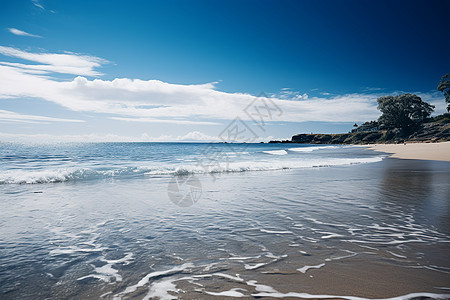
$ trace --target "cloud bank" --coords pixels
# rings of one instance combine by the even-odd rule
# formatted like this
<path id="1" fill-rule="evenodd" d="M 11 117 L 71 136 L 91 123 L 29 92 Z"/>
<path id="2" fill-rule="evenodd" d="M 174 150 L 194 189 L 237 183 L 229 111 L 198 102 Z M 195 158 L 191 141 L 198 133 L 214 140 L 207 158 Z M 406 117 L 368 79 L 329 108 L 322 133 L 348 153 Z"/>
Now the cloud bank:
<path id="1" fill-rule="evenodd" d="M 45 122 L 43 123 L 52 122 L 76 122 L 74 123 L 84 122 L 86 122 L 82 120 L 57 118 L 42 116 L 25 114 L 21 114 L 5 110 L 0 110 L 0 122 L 8 122 L 31 123 L 40 123 Z"/>
<path id="2" fill-rule="evenodd" d="M 284 88 L 279 95 L 271 95 L 270 102 L 277 107 L 280 113 L 272 113 L 256 102 L 260 98 L 246 93 L 229 93 L 217 90 L 216 83 L 190 85 L 169 83 L 157 80 L 146 80 L 123 78 L 117 78 L 112 80 L 90 79 L 85 76 L 101 76 L 95 69 L 108 61 L 97 57 L 72 53 L 57 54 L 53 53 L 33 53 L 9 47 L 0 47 L 0 54 L 33 62 L 35 64 L 0 62 L 0 98 L 39 98 L 56 104 L 73 111 L 106 114 L 106 118 L 121 122 L 138 122 L 207 125 L 213 125 L 239 117 L 244 120 L 253 120 L 249 114 L 244 113 L 244 109 L 251 103 L 255 103 L 253 109 L 270 116 L 269 122 L 305 122 L 309 121 L 332 122 L 358 122 L 376 119 L 379 115 L 376 99 L 381 95 L 373 92 L 338 95 L 330 95 L 326 97 L 312 97 Z M 74 79 L 63 81 L 54 77 L 54 72 L 74 75 Z M 434 103 L 443 102 L 436 94 L 425 95 L 424 100 Z"/>
<path id="3" fill-rule="evenodd" d="M 18 58 L 42 64 L 31 64 L 0 62 L 0 79 L 3 83 L 0 88 L 0 97 L 7 98 L 34 97 L 55 103 L 73 111 L 79 111 L 109 114 L 117 120 L 130 121 L 133 117 L 138 122 L 172 121 L 176 123 L 191 122 L 210 124 L 212 120 L 231 120 L 238 116 L 244 119 L 251 119 L 242 112 L 248 104 L 255 100 L 256 96 L 244 93 L 229 93 L 216 90 L 216 83 L 193 85 L 174 84 L 156 80 L 147 80 L 120 78 L 112 80 L 90 79 L 84 76 L 101 75 L 94 69 L 107 61 L 96 57 L 76 54 L 33 53 L 9 47 L 0 47 L 0 54 Z M 303 122 L 308 121 L 351 122 L 372 119 L 378 116 L 376 108 L 376 96 L 369 94 L 353 94 L 324 98 L 310 97 L 294 94 L 292 99 L 288 99 L 289 93 L 284 93 L 282 97 L 270 99 L 282 110 L 282 116 L 273 116 L 272 121 Z M 69 81 L 61 81 L 48 75 L 53 72 L 80 75 Z"/>
<path id="4" fill-rule="evenodd" d="M 23 73 L 42 74 L 47 74 L 51 72 L 76 75 L 93 76 L 101 76 L 103 74 L 93 69 L 99 67 L 103 64 L 107 64 L 106 60 L 96 57 L 74 53 L 54 54 L 56 53 L 34 53 L 25 51 L 10 47 L 0 46 L 0 54 L 41 64 L 26 64 L 18 63 L 0 62 L 0 64 L 14 67 L 19 71 Z"/>

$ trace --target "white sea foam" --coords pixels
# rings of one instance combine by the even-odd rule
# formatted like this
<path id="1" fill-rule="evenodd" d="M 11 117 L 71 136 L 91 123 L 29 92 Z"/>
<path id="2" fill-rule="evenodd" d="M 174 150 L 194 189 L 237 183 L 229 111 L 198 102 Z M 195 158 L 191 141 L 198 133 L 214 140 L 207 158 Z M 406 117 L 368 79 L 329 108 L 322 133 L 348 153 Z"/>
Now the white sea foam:
<path id="1" fill-rule="evenodd" d="M 122 263 L 126 265 L 130 263 L 133 259 L 133 253 L 127 253 L 123 258 L 115 260 L 108 260 L 102 257 L 101 261 L 105 262 L 106 264 L 100 267 L 98 267 L 91 265 L 94 269 L 95 273 L 84 276 L 77 279 L 78 280 L 82 280 L 88 278 L 96 278 L 106 282 L 113 282 L 112 278 L 117 282 L 122 281 L 122 276 L 118 274 L 118 270 L 113 268 L 114 265 Z"/>
<path id="2" fill-rule="evenodd" d="M 224 154 L 229 156 L 232 155 L 238 156 L 241 155 L 248 155 L 249 153 L 250 152 L 242 151 L 237 151 L 235 152 L 225 152 Z"/>
<path id="3" fill-rule="evenodd" d="M 246 270 L 252 270 L 257 269 L 268 264 L 269 263 L 260 263 L 253 265 L 245 264 L 244 266 Z"/>
<path id="4" fill-rule="evenodd" d="M 165 279 L 167 280 L 163 280 L 156 282 L 155 282 L 150 286 L 149 291 L 145 297 L 141 299 L 144 300 L 155 299 L 166 300 L 174 300 L 179 298 L 168 293 L 169 291 L 176 292 L 176 286 L 174 283 L 175 279 Z"/>
<path id="5" fill-rule="evenodd" d="M 273 171 L 277 170 L 306 168 L 338 166 L 369 163 L 377 162 L 382 160 L 382 156 L 358 158 L 329 158 L 301 160 L 267 161 L 257 161 L 249 160 L 218 164 L 211 166 L 203 166 L 195 164 L 185 165 L 149 166 L 113 168 L 106 170 L 98 170 L 86 168 L 68 168 L 41 170 L 11 170 L 5 171 L 0 174 L 0 184 L 32 184 L 53 183 L 71 181 L 110 178 L 116 178 L 133 176 L 180 175 L 214 173 L 225 173 L 255 171 Z"/>
<path id="6" fill-rule="evenodd" d="M 120 299 L 125 295 L 131 293 L 135 291 L 140 287 L 144 286 L 149 283 L 150 279 L 156 277 L 160 277 L 158 276 L 173 274 L 187 269 L 193 267 L 193 263 L 185 263 L 185 264 L 171 268 L 171 269 L 163 271 L 157 271 L 150 273 L 145 276 L 136 284 L 128 287 L 122 292 L 116 295 L 115 294 L 115 299 Z"/>
<path id="7" fill-rule="evenodd" d="M 26 184 L 43 183 L 47 183 L 60 182 L 67 181 L 75 171 L 68 169 L 57 169 L 55 170 L 42 170 L 38 171 L 34 170 L 13 170 L 3 171 L 0 175 L 0 184 Z"/>
<path id="8" fill-rule="evenodd" d="M 396 232 L 400 231 L 400 229 L 388 226 L 381 226 L 378 224 L 374 223 L 374 224 L 366 226 L 368 228 L 374 229 L 382 231 L 386 231 L 387 230 L 392 231 L 396 231 Z"/>
<path id="9" fill-rule="evenodd" d="M 214 296 L 218 296 L 235 297 L 249 297 L 239 292 L 239 290 L 243 291 L 247 291 L 244 289 L 238 288 L 234 288 L 232 289 L 227 291 L 219 292 L 213 292 L 205 291 L 206 294 Z"/>
<path id="10" fill-rule="evenodd" d="M 193 284 L 203 287 L 203 285 L 195 282 L 196 278 L 189 276 L 185 276 L 187 277 L 162 279 L 152 283 L 149 288 L 149 292 L 147 294 L 142 300 L 158 299 L 163 300 L 174 300 L 179 298 L 170 294 L 168 292 L 174 292 L 178 293 L 182 290 L 177 289 L 174 282 L 186 280 Z"/>
<path id="11" fill-rule="evenodd" d="M 283 150 L 271 150 L 267 151 L 261 151 L 264 153 L 274 155 L 284 155 L 288 154 L 287 151 Z"/>
<path id="12" fill-rule="evenodd" d="M 328 261 L 339 260 L 352 257 L 357 255 L 358 253 L 352 251 L 346 250 L 342 250 L 351 254 L 347 255 L 346 255 L 338 257 L 333 257 L 325 259 L 325 261 Z"/>
<path id="13" fill-rule="evenodd" d="M 356 296 L 326 295 L 293 292 L 283 293 L 279 292 L 271 286 L 260 284 L 258 284 L 256 280 L 250 280 L 245 283 L 249 286 L 253 286 L 258 293 L 251 294 L 252 297 L 273 298 L 293 298 L 316 299 L 336 299 L 359 300 L 406 300 L 423 297 L 435 299 L 449 299 L 450 294 L 441 294 L 424 292 L 412 293 L 391 298 L 373 299 L 365 298 Z M 238 291 L 248 291 L 241 288 L 234 288 L 227 291 L 215 292 L 200 290 L 199 291 L 212 296 L 233 297 L 250 297 Z M 194 277 L 200 277 L 199 275 Z M 441 289 L 447 289 L 446 287 Z M 180 280 L 185 278 L 181 278 Z"/>
<path id="14" fill-rule="evenodd" d="M 299 238 L 305 241 L 313 243 L 317 243 L 318 241 L 319 240 L 310 237 L 300 236 L 299 237 Z"/>
<path id="15" fill-rule="evenodd" d="M 261 257 L 261 255 L 257 255 L 259 256 L 249 257 L 235 256 L 227 258 L 227 259 L 232 260 L 245 260 L 257 258 Z"/>
<path id="16" fill-rule="evenodd" d="M 282 231 L 272 230 L 260 229 L 261 232 L 269 233 L 274 234 L 293 234 L 293 232 L 291 231 Z"/>
<path id="17" fill-rule="evenodd" d="M 399 254 L 393 253 L 395 252 L 388 251 L 387 252 L 396 257 L 401 258 L 406 258 L 408 257 Z"/>
<path id="18" fill-rule="evenodd" d="M 270 286 L 265 285 L 261 284 L 258 284 L 256 280 L 252 280 L 245 282 L 248 284 L 246 285 L 254 286 L 256 291 L 260 292 L 277 293 L 277 291 L 273 288 Z"/>
<path id="19" fill-rule="evenodd" d="M 282 255 L 278 256 L 273 254 L 274 253 L 269 252 L 265 254 L 266 257 L 275 259 L 279 260 L 278 259 L 287 257 L 287 254 Z"/>
<path id="20" fill-rule="evenodd" d="M 240 282 L 244 281 L 243 280 L 239 275 L 240 274 L 236 274 L 236 276 L 228 275 L 230 274 L 220 273 L 214 273 L 211 275 L 221 277 L 229 279 Z"/>
<path id="21" fill-rule="evenodd" d="M 327 232 L 319 232 L 323 234 L 328 234 L 320 237 L 323 239 L 328 239 L 336 237 L 342 237 L 343 235 L 335 233 Z"/>
<path id="22" fill-rule="evenodd" d="M 314 146 L 310 147 L 301 147 L 291 148 L 287 149 L 290 151 L 297 152 L 311 152 L 319 150 L 332 149 L 340 148 L 344 148 L 344 146 Z"/>
<path id="23" fill-rule="evenodd" d="M 84 180 L 102 178 L 111 178 L 120 176 L 135 175 L 143 173 L 147 170 L 136 167 L 117 168 L 106 170 L 97 170 L 86 168 L 76 168 L 72 167 L 70 168 L 65 168 L 41 170 L 11 170 L 5 171 L 0 174 L 0 184 L 29 184 L 52 183 L 57 183 L 78 180 Z"/>
<path id="24" fill-rule="evenodd" d="M 110 291 L 105 293 L 101 295 L 100 294 L 100 298 L 103 298 L 113 293 L 111 292 L 113 291 Z"/>
<path id="25" fill-rule="evenodd" d="M 101 252 L 107 249 L 108 248 L 103 247 L 93 248 L 81 248 L 73 246 L 69 246 L 71 247 L 68 247 L 60 249 L 55 249 L 50 251 L 49 254 L 53 256 L 58 255 L 70 254 L 81 253 L 90 253 Z"/>
<path id="26" fill-rule="evenodd" d="M 212 268 L 217 265 L 219 264 L 217 263 L 212 263 L 208 264 L 203 267 L 203 271 L 210 271 L 211 269 Z"/>
<path id="27" fill-rule="evenodd" d="M 243 282 L 245 280 L 241 278 L 239 274 L 236 274 L 236 276 L 233 276 L 228 274 L 222 273 L 213 273 L 211 274 L 195 275 L 192 277 L 197 278 L 214 277 L 212 276 L 220 277 L 228 279 L 239 282 Z"/>
<path id="28" fill-rule="evenodd" d="M 392 245 L 410 243 L 426 243 L 427 241 L 419 239 L 416 239 L 412 240 L 397 240 L 385 241 L 365 240 L 341 240 L 344 241 L 352 243 L 364 243 L 373 244 L 388 245 Z"/>
<path id="29" fill-rule="evenodd" d="M 297 269 L 298 271 L 302 273 L 306 273 L 309 269 L 318 269 L 326 265 L 324 264 L 326 263 L 322 263 L 322 264 L 310 266 L 305 266 L 301 268 Z"/>

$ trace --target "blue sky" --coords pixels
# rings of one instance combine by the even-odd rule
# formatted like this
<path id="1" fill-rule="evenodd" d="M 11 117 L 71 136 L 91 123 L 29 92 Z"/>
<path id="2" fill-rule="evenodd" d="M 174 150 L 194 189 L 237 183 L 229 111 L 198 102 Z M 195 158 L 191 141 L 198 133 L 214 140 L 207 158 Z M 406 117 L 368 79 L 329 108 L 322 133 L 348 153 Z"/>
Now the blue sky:
<path id="1" fill-rule="evenodd" d="M 0 139 L 48 139 L 98 141 L 117 141 L 214 140 L 237 116 L 253 128 L 261 140 L 289 137 L 299 132 L 347 132 L 353 124 L 377 118 L 376 99 L 382 95 L 413 92 L 436 105 L 436 113 L 442 113 L 445 107 L 443 96 L 435 90 L 440 77 L 450 71 L 448 28 L 449 1 L 132 1 L 83 1 L 18 0 L 1 2 L 0 20 Z M 263 129 L 244 110 L 251 102 L 256 106 L 264 101 L 279 108 L 282 113 L 266 117 Z M 271 100 L 257 98 L 263 91 Z"/>

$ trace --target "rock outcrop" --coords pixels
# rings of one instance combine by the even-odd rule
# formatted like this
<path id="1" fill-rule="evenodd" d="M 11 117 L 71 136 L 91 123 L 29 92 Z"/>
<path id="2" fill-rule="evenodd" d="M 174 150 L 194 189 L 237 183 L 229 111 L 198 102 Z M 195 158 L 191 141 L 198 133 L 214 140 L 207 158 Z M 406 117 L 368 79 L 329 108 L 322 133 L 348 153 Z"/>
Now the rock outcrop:
<path id="1" fill-rule="evenodd" d="M 424 123 L 418 125 L 412 133 L 406 134 L 397 129 L 384 130 L 356 131 L 350 133 L 340 134 L 300 134 L 294 135 L 290 141 L 271 141 L 271 143 L 294 143 L 317 144 L 362 144 L 385 143 L 421 142 L 437 142 L 450 141 L 450 114 L 449 113 L 433 118 Z"/>

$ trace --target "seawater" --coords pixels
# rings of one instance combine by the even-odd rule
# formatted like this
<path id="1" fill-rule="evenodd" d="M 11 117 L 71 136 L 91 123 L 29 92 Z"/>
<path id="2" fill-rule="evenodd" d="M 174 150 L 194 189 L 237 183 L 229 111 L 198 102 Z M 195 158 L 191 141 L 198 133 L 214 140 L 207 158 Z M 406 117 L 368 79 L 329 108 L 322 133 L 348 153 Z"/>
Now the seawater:
<path id="1" fill-rule="evenodd" d="M 281 144 L 118 143 L 29 145 L 2 143 L 0 147 L 0 299 L 157 299 L 233 297 L 286 297 L 309 298 L 339 297 L 349 299 L 399 296 L 403 299 L 430 296 L 436 298 L 448 298 L 450 224 L 449 220 L 450 168 L 449 163 L 395 160 L 361 147 Z M 401 274 L 399 292 L 381 291 L 375 287 L 387 283 L 382 280 L 364 279 L 354 270 L 369 270 L 377 274 L 384 272 Z M 180 186 L 194 177 L 199 182 L 196 201 L 181 206 L 171 201 L 171 193 L 192 193 L 193 185 Z M 344 285 L 329 286 L 323 283 L 331 274 L 344 274 L 352 279 L 356 291 L 349 293 Z M 357 286 L 366 280 L 372 280 L 373 289 L 357 293 Z M 418 276 L 425 278 L 419 282 L 407 283 Z M 179 184 L 176 192 L 170 189 L 174 182 Z"/>
<path id="2" fill-rule="evenodd" d="M 25 144 L 12 144 L 2 143 L 0 147 L 1 155 L 0 184 L 22 184 L 47 183 L 73 181 L 85 181 L 112 178 L 147 178 L 160 175 L 179 175 L 193 173 L 221 173 L 272 170 L 358 164 L 379 161 L 382 156 L 370 154 L 354 147 L 344 146 L 290 146 L 267 144 L 242 144 L 170 143 L 113 143 L 29 145 Z M 337 149 L 341 151 L 332 151 Z"/>

